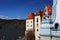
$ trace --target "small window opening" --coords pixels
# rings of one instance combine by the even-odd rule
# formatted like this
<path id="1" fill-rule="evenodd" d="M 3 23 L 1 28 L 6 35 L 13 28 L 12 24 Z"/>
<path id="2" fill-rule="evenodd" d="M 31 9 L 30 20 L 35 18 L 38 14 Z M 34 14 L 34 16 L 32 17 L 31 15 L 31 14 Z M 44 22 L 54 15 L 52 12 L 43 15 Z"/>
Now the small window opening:
<path id="1" fill-rule="evenodd" d="M 38 19 L 37 17 L 37 21 L 38 23 Z"/>
<path id="2" fill-rule="evenodd" d="M 39 31 L 38 28 L 37 31 Z"/>

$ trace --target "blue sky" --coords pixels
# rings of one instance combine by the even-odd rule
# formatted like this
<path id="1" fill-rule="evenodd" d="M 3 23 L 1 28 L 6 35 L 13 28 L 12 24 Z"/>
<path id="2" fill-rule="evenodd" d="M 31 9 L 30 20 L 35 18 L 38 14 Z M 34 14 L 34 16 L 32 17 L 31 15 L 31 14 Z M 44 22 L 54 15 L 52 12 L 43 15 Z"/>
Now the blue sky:
<path id="1" fill-rule="evenodd" d="M 0 0 L 0 16 L 2 16 L 12 18 L 18 18 L 19 17 L 21 19 L 26 19 L 30 12 L 32 12 L 36 13 L 38 10 L 39 8 L 42 12 L 44 9 L 44 4 L 48 5 L 52 5 L 53 3 L 52 2 L 54 1 L 50 0 Z"/>

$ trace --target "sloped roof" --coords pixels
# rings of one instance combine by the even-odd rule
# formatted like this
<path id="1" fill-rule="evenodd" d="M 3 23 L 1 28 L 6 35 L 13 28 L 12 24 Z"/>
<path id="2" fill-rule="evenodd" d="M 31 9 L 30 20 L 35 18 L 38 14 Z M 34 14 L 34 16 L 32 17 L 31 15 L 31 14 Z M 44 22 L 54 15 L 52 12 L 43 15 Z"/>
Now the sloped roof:
<path id="1" fill-rule="evenodd" d="M 36 14 L 37 15 L 41 15 L 41 10 L 39 9 Z"/>
<path id="2" fill-rule="evenodd" d="M 50 5 L 47 6 L 48 10 L 48 14 L 51 15 L 52 15 L 52 6 Z M 45 14 L 45 11 L 42 13 Z"/>
<path id="3" fill-rule="evenodd" d="M 50 5 L 46 6 L 49 7 L 47 8 L 52 10 L 52 6 Z"/>
<path id="4" fill-rule="evenodd" d="M 48 10 L 48 14 L 51 15 L 52 13 L 52 6 L 49 5 L 47 6 Z"/>
<path id="5" fill-rule="evenodd" d="M 30 14 L 27 19 L 34 19 L 35 15 L 34 13 L 30 13 Z"/>

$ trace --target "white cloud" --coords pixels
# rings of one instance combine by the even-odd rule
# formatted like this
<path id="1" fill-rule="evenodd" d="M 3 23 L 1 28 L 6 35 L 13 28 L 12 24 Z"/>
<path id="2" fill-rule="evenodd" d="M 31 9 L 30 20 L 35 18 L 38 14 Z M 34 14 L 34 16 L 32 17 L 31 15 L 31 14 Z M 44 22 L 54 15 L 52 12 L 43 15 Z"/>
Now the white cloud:
<path id="1" fill-rule="evenodd" d="M 20 19 L 20 16 L 19 16 L 15 19 Z"/>
<path id="2" fill-rule="evenodd" d="M 20 16 L 19 16 L 16 18 L 12 18 L 7 16 L 1 15 L 0 14 L 0 19 L 20 19 Z"/>

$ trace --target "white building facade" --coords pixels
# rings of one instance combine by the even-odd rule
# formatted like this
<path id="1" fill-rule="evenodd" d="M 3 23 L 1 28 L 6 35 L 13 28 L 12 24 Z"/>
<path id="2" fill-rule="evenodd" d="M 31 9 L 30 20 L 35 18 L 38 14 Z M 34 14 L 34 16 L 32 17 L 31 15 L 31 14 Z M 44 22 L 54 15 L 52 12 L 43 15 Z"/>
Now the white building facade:
<path id="1" fill-rule="evenodd" d="M 40 40 L 40 29 L 41 25 L 40 16 L 35 16 L 35 40 Z"/>
<path id="2" fill-rule="evenodd" d="M 35 40 L 40 40 L 40 30 L 41 28 L 45 28 L 50 27 L 48 28 L 53 27 L 54 27 L 55 23 L 56 23 L 60 24 L 60 0 L 53 0 L 52 13 L 53 14 L 49 16 L 51 16 L 51 18 L 46 18 L 46 21 L 44 18 L 41 22 L 41 16 L 39 15 L 34 16 L 34 18 L 32 19 L 27 19 L 26 22 L 26 30 L 34 30 L 35 32 Z M 45 11 L 46 9 L 45 14 L 48 15 L 48 10 L 46 5 Z M 54 23 L 49 23 L 52 22 Z M 54 13 L 54 11 L 55 11 L 55 12 Z M 45 15 L 44 14 L 44 16 L 45 16 Z M 44 32 L 45 32 L 45 31 L 44 30 Z"/>
<path id="3" fill-rule="evenodd" d="M 26 22 L 26 30 L 33 30 L 33 26 L 34 28 L 33 23 L 33 19 L 27 19 Z"/>

